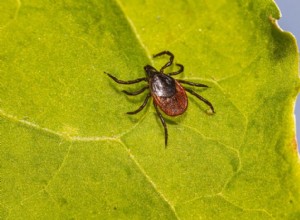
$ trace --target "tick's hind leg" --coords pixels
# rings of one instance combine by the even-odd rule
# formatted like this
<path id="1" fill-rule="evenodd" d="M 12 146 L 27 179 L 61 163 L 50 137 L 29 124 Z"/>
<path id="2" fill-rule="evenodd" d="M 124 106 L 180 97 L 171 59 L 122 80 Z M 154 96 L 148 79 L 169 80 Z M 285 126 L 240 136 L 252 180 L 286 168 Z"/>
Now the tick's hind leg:
<path id="1" fill-rule="evenodd" d="M 167 51 L 163 51 L 153 56 L 154 58 L 162 55 L 169 55 L 170 57 L 169 63 L 168 61 L 160 70 L 160 73 L 163 73 L 163 70 L 171 65 L 172 65 L 174 58 L 174 56 L 171 52 Z"/>
<path id="2" fill-rule="evenodd" d="M 157 113 L 160 119 L 162 124 L 163 124 L 165 136 L 165 148 L 167 147 L 168 137 L 168 131 L 166 123 L 164 119 L 158 109 L 156 104 L 154 103 L 153 103 Z"/>
<path id="3" fill-rule="evenodd" d="M 140 78 L 133 80 L 125 81 L 117 79 L 116 77 L 108 73 L 104 72 L 106 74 L 116 82 L 120 84 L 133 84 L 143 81 L 147 81 L 145 77 L 144 78 Z"/>
<path id="4" fill-rule="evenodd" d="M 213 105 L 207 100 L 192 90 L 184 87 L 185 90 L 195 96 L 200 100 L 205 103 L 205 104 L 209 106 L 213 113 L 215 113 Z"/>
<path id="5" fill-rule="evenodd" d="M 151 96 L 150 92 L 146 97 L 142 105 L 136 110 L 131 112 L 127 112 L 127 114 L 135 114 L 141 111 L 142 109 L 143 111 L 143 109 L 146 105 L 148 101 Z"/>

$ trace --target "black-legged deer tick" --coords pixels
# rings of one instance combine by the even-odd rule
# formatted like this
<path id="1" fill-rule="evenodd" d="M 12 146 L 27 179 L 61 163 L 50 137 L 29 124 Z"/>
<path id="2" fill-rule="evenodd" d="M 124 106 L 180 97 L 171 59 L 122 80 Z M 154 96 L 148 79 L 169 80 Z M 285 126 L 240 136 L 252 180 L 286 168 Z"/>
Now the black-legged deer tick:
<path id="1" fill-rule="evenodd" d="M 163 125 L 165 133 L 165 147 L 167 146 L 168 136 L 168 132 L 166 123 L 162 115 L 158 109 L 158 106 L 167 116 L 177 116 L 183 114 L 186 110 L 188 105 L 188 101 L 186 91 L 195 96 L 200 100 L 210 107 L 212 113 L 215 113 L 213 105 L 207 100 L 192 90 L 188 88 L 182 86 L 181 83 L 186 84 L 191 86 L 202 87 L 208 87 L 207 85 L 191 82 L 179 79 L 175 80 L 172 76 L 182 73 L 184 69 L 184 66 L 180 64 L 175 64 L 180 68 L 178 71 L 165 74 L 163 70 L 173 64 L 174 56 L 170 51 L 163 51 L 153 56 L 154 58 L 163 55 L 170 55 L 170 60 L 158 71 L 150 65 L 146 65 L 144 69 L 146 73 L 146 77 L 128 81 L 123 81 L 118 79 L 110 74 L 105 72 L 106 74 L 116 82 L 120 84 L 133 84 L 145 81 L 149 84 L 148 85 L 135 92 L 131 92 L 124 90 L 123 91 L 125 94 L 133 96 L 143 93 L 145 90 L 150 89 L 150 91 L 147 95 L 142 105 L 136 110 L 131 112 L 127 112 L 127 114 L 135 114 L 141 111 L 146 105 L 148 101 L 151 96 L 153 97 L 153 103 L 157 113 Z"/>

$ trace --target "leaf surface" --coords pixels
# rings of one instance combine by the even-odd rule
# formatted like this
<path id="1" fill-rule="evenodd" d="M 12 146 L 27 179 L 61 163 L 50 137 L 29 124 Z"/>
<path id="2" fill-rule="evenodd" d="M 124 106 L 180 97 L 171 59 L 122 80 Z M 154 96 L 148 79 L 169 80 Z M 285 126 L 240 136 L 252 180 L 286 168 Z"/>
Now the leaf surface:
<path id="1" fill-rule="evenodd" d="M 89 218 L 114 219 L 134 218 L 141 219 L 295 219 L 300 218 L 300 171 L 295 138 L 293 108 L 299 89 L 297 46 L 293 37 L 275 26 L 280 13 L 271 0 L 258 1 L 249 0 L 237 1 L 214 0 L 163 2 L 154 0 L 148 1 L 76 1 L 70 0 L 54 2 L 4 0 L 0 5 L 0 56 L 1 190 L 0 218 L 19 219 Z M 185 114 L 177 118 L 166 117 L 169 130 L 169 145 L 165 150 L 163 128 L 151 103 L 139 114 L 131 116 L 124 114 L 139 107 L 145 96 L 127 97 L 121 90 L 136 91 L 146 83 L 119 85 L 115 83 L 102 72 L 108 72 L 123 80 L 130 80 L 146 76 L 142 67 L 148 63 L 159 69 L 167 60 L 167 56 L 153 59 L 151 55 L 167 49 L 175 54 L 175 62 L 185 65 L 185 71 L 176 78 L 207 84 L 209 89 L 193 88 L 212 103 L 216 111 L 214 115 L 207 114 L 208 107 L 193 96 L 189 96 L 189 107 Z M 175 71 L 177 66 L 171 66 L 168 71 Z"/>

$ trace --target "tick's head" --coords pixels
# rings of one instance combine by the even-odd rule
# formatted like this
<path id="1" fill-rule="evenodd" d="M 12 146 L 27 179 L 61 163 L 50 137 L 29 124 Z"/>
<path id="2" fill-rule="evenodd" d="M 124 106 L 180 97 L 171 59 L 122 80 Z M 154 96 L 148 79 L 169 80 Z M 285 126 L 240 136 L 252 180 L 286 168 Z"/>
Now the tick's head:
<path id="1" fill-rule="evenodd" d="M 155 68 L 150 65 L 146 65 L 145 67 L 144 65 L 144 69 L 146 73 L 148 78 L 153 78 L 154 75 L 159 73 Z"/>

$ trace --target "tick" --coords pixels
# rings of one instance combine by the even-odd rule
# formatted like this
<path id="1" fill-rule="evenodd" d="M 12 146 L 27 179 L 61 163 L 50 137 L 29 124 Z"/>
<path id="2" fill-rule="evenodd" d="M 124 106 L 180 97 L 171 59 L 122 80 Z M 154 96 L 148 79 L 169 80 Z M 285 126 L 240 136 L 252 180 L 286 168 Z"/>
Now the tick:
<path id="1" fill-rule="evenodd" d="M 160 111 L 161 110 L 167 115 L 172 117 L 177 116 L 182 114 L 186 111 L 188 104 L 188 100 L 186 92 L 190 93 L 206 104 L 211 109 L 212 113 L 215 113 L 213 105 L 207 100 L 195 92 L 191 89 L 183 86 L 180 84 L 186 84 L 190 86 L 201 87 L 209 87 L 206 85 L 192 82 L 179 79 L 175 80 L 172 76 L 180 74 L 184 71 L 184 66 L 180 64 L 175 64 L 180 68 L 176 72 L 164 73 L 165 69 L 173 64 L 174 56 L 171 52 L 167 51 L 163 51 L 153 56 L 154 58 L 160 56 L 165 55 L 169 55 L 169 60 L 159 71 L 150 65 L 143 66 L 146 73 L 146 77 L 135 79 L 136 80 L 125 81 L 117 79 L 116 77 L 110 74 L 105 72 L 112 79 L 119 84 L 135 84 L 144 81 L 148 84 L 137 91 L 131 92 L 125 90 L 121 91 L 128 95 L 133 96 L 138 95 L 142 93 L 147 90 L 150 90 L 141 106 L 137 110 L 126 113 L 131 115 L 135 114 L 143 110 L 146 105 L 151 97 L 153 98 L 153 103 L 158 116 L 164 128 L 165 138 L 165 147 L 167 146 L 168 138 L 168 132 L 167 125 Z"/>

